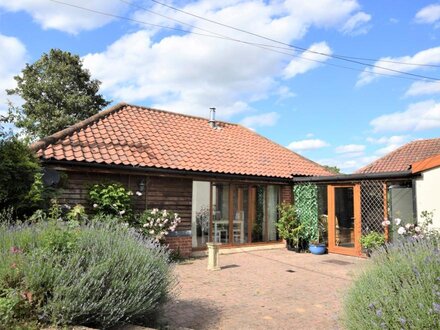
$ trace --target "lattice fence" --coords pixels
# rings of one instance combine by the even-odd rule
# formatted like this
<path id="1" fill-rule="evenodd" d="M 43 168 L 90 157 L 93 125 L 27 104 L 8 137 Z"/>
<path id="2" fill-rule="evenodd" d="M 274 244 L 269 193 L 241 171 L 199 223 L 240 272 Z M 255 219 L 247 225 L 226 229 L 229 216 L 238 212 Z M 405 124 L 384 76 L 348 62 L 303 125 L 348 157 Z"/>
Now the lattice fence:
<path id="1" fill-rule="evenodd" d="M 381 225 L 385 218 L 384 191 L 384 185 L 387 184 L 383 181 L 371 180 L 361 181 L 361 213 L 362 235 L 366 234 L 372 231 L 375 231 L 380 233 L 384 233 L 384 227 Z"/>
<path id="2" fill-rule="evenodd" d="M 371 180 L 364 180 L 360 182 L 361 188 L 361 220 L 362 236 L 372 231 L 383 233 L 384 229 L 382 222 L 386 216 L 385 210 L 384 189 L 385 181 Z M 302 183 L 294 185 L 294 203 L 300 217 L 301 222 L 312 228 L 312 232 L 317 227 L 318 217 L 318 208 L 319 202 L 327 204 L 327 200 L 322 200 L 323 195 L 319 195 L 319 190 L 317 185 L 312 183 Z M 318 202 L 319 197 L 321 200 Z"/>

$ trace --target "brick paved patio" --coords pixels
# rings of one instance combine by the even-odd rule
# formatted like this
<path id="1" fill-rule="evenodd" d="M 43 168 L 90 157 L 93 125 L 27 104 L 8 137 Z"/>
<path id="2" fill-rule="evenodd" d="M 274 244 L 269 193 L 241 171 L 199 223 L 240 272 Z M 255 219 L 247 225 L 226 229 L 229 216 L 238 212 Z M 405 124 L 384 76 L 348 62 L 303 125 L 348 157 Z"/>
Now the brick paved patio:
<path id="1" fill-rule="evenodd" d="M 350 283 L 353 273 L 367 260 L 337 255 L 316 256 L 309 254 L 298 254 L 281 249 L 244 252 L 220 256 L 221 271 L 214 272 L 206 270 L 207 258 L 196 259 L 186 264 L 181 264 L 176 267 L 180 282 L 180 293 L 177 300 L 168 305 L 164 317 L 171 329 L 182 327 L 194 329 L 338 329 L 338 314 L 341 303 L 341 296 Z"/>

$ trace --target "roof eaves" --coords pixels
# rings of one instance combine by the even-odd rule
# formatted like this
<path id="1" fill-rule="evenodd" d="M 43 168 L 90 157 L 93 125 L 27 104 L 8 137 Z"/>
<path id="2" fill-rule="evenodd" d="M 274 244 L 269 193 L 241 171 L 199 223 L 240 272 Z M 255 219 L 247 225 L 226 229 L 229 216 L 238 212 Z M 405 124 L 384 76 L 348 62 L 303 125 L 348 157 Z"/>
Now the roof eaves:
<path id="1" fill-rule="evenodd" d="M 127 103 L 121 102 L 98 113 L 86 119 L 64 129 L 42 139 L 31 144 L 30 149 L 35 152 L 48 146 L 69 135 L 105 117 L 108 115 L 117 111 L 128 105 Z"/>

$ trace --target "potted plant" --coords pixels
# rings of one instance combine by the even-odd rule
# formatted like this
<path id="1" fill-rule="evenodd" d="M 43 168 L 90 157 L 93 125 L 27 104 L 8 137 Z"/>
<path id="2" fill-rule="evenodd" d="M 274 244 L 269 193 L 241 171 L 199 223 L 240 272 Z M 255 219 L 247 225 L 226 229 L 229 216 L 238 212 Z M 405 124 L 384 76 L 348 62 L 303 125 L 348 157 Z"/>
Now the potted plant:
<path id="1" fill-rule="evenodd" d="M 276 225 L 280 237 L 286 241 L 286 245 L 288 250 L 293 250 L 300 253 L 300 246 L 299 248 L 301 229 L 302 231 L 302 226 L 300 222 L 295 209 L 293 205 L 287 203 L 283 203 L 277 207 L 280 213 L 280 217 Z"/>
<path id="2" fill-rule="evenodd" d="M 373 231 L 365 235 L 363 235 L 360 240 L 360 243 L 366 254 L 369 258 L 371 255 L 373 250 L 378 248 L 384 245 L 386 241 L 385 237 L 384 235 L 374 231 Z"/>
<path id="3" fill-rule="evenodd" d="M 317 225 L 316 238 L 316 239 L 310 241 L 309 244 L 309 251 L 313 254 L 320 255 L 325 253 L 326 252 L 327 244 L 327 216 L 325 215 L 321 215 L 318 219 Z"/>

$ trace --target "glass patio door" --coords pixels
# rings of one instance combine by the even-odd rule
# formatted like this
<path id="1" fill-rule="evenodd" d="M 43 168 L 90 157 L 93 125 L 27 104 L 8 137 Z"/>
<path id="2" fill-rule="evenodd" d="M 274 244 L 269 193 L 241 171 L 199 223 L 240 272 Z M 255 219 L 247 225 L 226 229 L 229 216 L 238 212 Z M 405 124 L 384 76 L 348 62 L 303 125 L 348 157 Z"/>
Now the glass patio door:
<path id="1" fill-rule="evenodd" d="M 351 255 L 361 255 L 361 249 L 359 240 L 361 233 L 360 193 L 360 187 L 357 183 L 353 185 L 328 185 L 328 209 L 329 213 L 328 224 L 328 248 L 329 252 Z"/>

